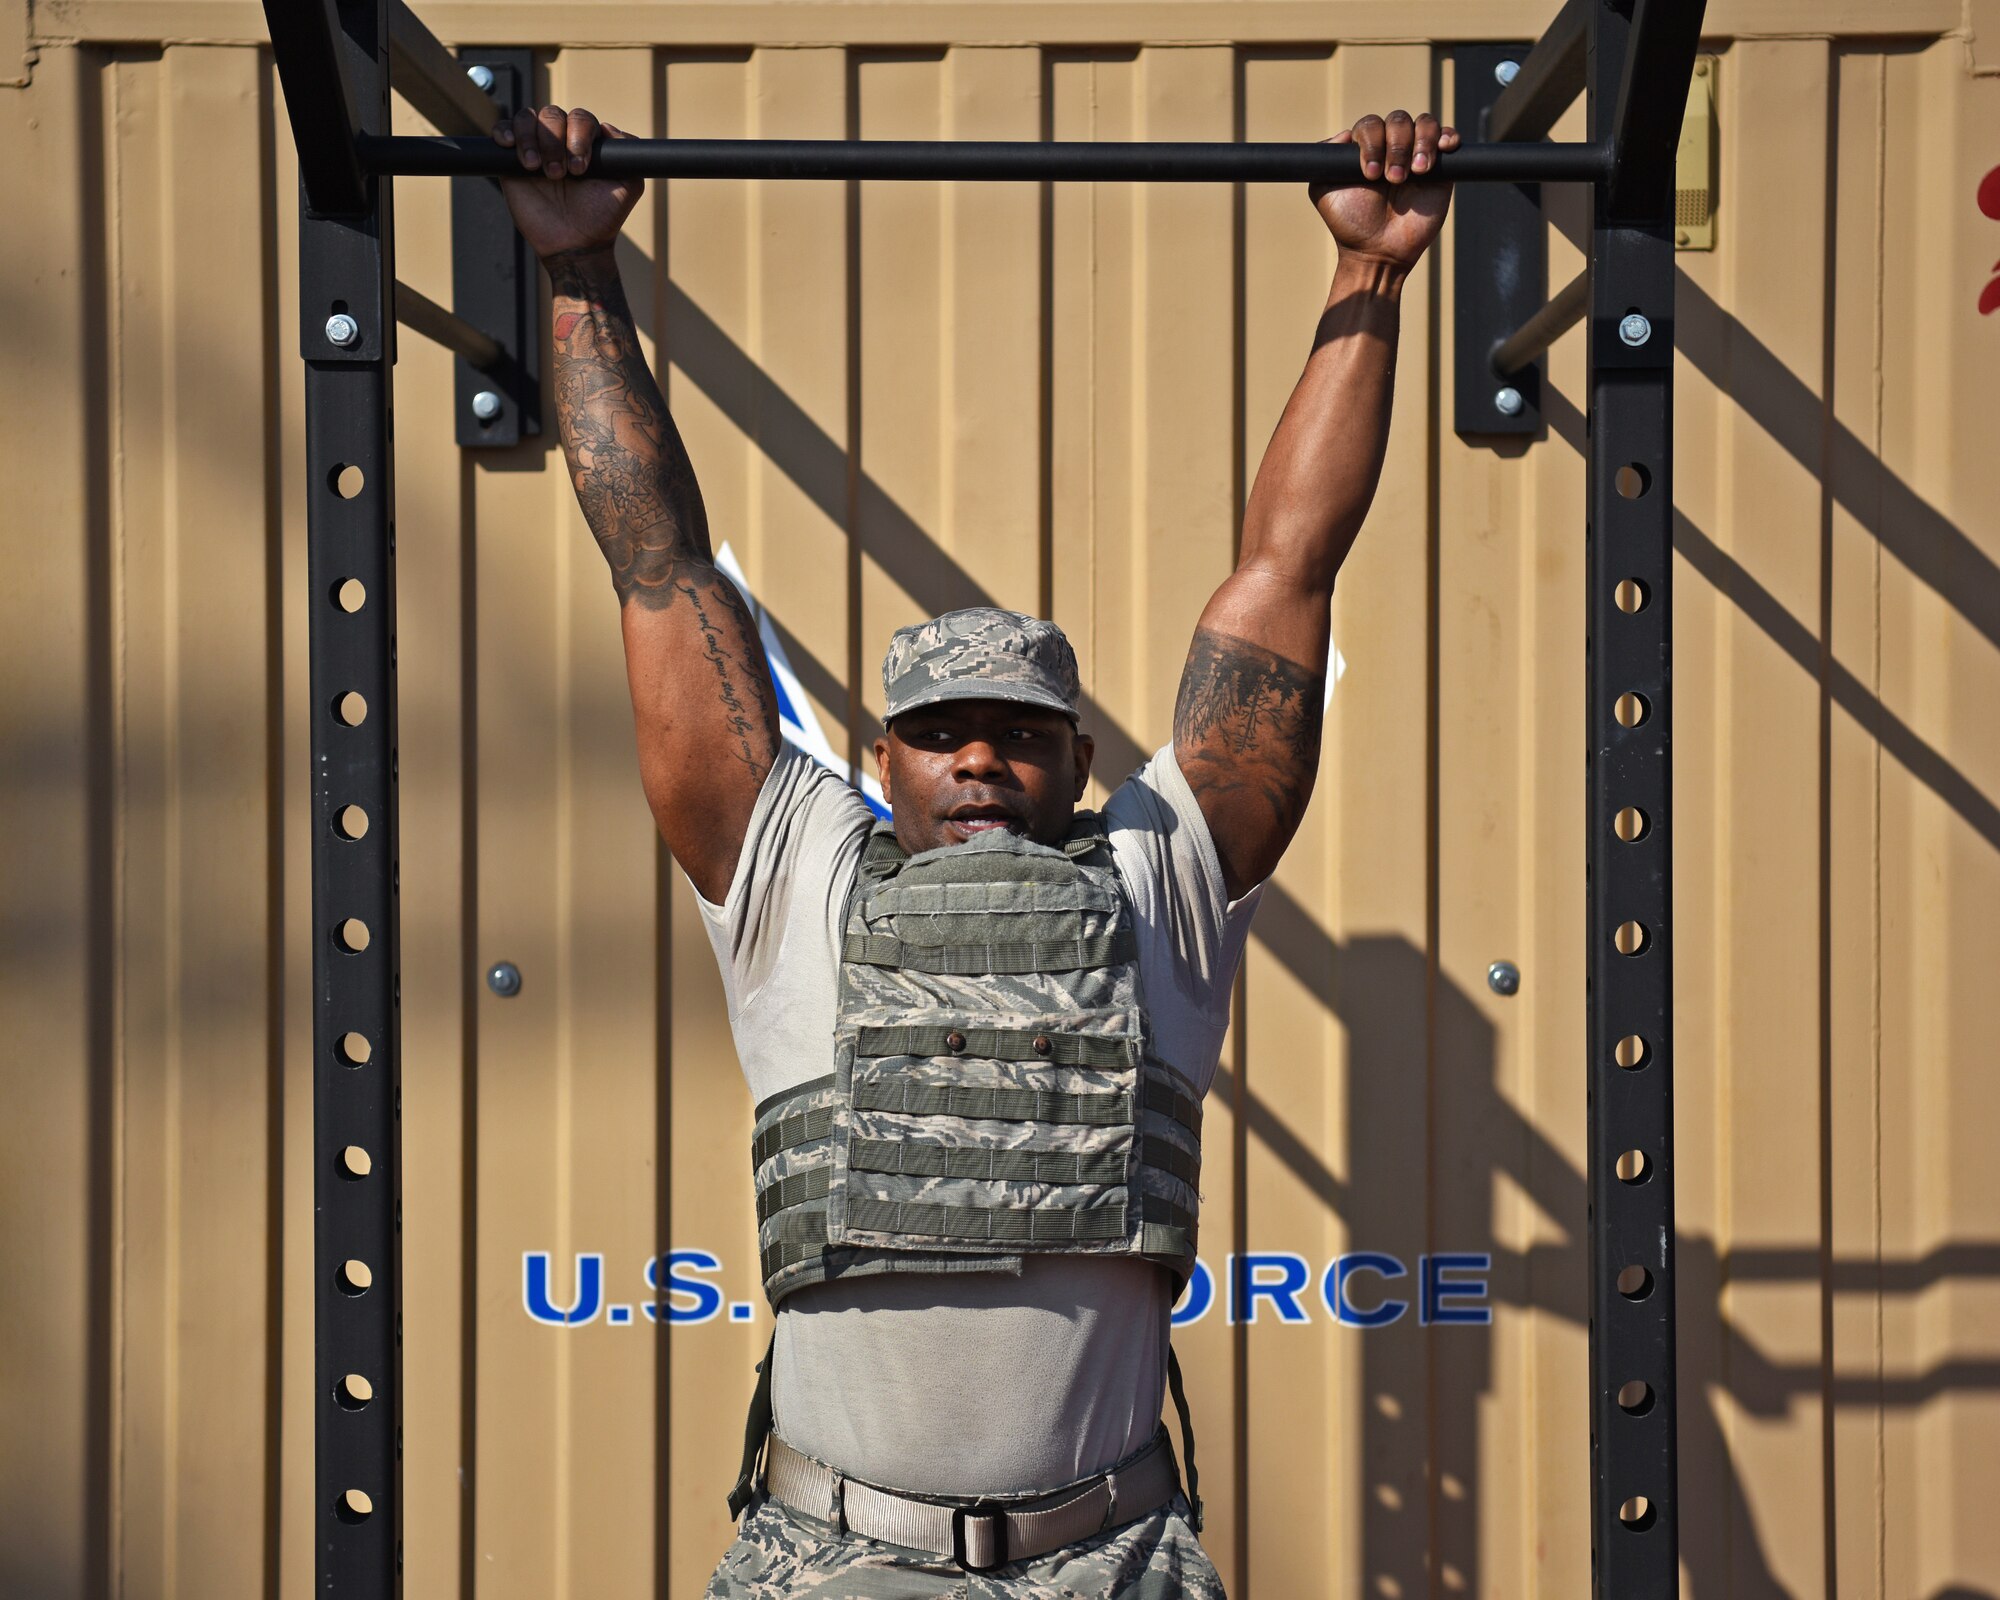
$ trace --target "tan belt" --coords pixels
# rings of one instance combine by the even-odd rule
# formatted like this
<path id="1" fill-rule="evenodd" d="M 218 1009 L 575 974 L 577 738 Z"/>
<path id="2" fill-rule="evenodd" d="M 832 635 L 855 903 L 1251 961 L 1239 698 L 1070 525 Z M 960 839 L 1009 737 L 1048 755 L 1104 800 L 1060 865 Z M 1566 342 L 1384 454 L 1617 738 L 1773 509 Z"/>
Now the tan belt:
<path id="1" fill-rule="evenodd" d="M 833 1468 L 798 1453 L 773 1433 L 769 1437 L 765 1468 L 767 1493 L 787 1507 L 866 1538 L 954 1558 L 964 1569 L 980 1571 L 1039 1556 L 1148 1514 L 1167 1504 L 1178 1490 L 1177 1473 L 1164 1434 L 1127 1465 L 1039 1499 L 958 1507 L 882 1490 L 839 1475 Z"/>

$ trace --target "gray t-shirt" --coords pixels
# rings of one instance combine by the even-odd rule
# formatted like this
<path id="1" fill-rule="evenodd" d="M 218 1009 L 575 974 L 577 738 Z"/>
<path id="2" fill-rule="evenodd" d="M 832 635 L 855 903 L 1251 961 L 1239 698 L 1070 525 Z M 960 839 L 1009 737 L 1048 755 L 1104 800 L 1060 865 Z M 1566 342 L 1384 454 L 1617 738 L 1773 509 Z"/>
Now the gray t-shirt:
<path id="1" fill-rule="evenodd" d="M 1145 1443 L 1161 1415 L 1170 1311 L 1168 1273 L 1140 1260 L 1030 1255 L 1022 1274 L 877 1275 L 800 1289 L 786 1297 L 778 1319 L 773 1401 L 779 1432 L 795 1448 L 878 1485 L 940 1495 L 991 1495 L 1049 1489 L 1102 1470 Z M 753 1100 L 761 1101 L 830 1071 L 844 907 L 872 816 L 860 798 L 827 768 L 787 746 L 762 788 L 724 904 L 700 904 L 721 967 L 734 1039 Z M 1141 973 L 1157 1053 L 1206 1093 L 1215 1073 L 1234 978 L 1258 892 L 1229 904 L 1208 826 L 1169 746 L 1124 782 L 1102 809 L 1115 862 L 1134 907 Z"/>

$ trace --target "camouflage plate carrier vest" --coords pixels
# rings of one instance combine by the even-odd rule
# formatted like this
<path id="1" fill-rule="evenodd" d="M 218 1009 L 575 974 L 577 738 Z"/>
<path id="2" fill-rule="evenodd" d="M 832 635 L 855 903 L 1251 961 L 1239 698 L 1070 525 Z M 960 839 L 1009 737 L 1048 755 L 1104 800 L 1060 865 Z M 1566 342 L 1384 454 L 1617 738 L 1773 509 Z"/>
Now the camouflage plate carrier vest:
<path id="1" fill-rule="evenodd" d="M 847 905 L 833 1073 L 760 1104 L 752 1138 L 763 1281 L 773 1306 L 794 1289 L 833 1278 L 891 1271 L 1015 1270 L 1028 1252 L 1142 1256 L 1172 1270 L 1177 1292 L 1194 1266 L 1201 1102 L 1192 1084 L 1151 1054 L 1132 914 L 1097 816 L 1081 813 L 1058 849 L 994 829 L 960 845 L 907 856 L 885 823 L 870 834 Z"/>

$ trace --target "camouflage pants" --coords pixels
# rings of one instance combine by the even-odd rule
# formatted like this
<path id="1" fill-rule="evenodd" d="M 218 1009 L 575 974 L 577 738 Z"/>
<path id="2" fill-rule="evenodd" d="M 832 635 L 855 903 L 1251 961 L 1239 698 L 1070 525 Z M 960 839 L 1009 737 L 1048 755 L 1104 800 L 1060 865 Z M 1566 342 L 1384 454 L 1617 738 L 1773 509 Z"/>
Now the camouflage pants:
<path id="1" fill-rule="evenodd" d="M 951 1559 L 847 1535 L 765 1497 L 754 1502 L 710 1582 L 706 1600 L 1225 1600 L 1221 1581 L 1187 1521 L 1188 1503 L 1179 1495 L 1167 1506 L 1131 1522 L 1041 1556 L 981 1572 L 966 1572 Z"/>

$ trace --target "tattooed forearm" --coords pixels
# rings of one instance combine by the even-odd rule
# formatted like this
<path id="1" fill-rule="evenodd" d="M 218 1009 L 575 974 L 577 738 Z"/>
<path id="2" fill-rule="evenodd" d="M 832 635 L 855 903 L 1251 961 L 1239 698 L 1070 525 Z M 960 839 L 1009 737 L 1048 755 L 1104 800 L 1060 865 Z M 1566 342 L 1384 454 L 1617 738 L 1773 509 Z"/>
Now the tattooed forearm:
<path id="1" fill-rule="evenodd" d="M 1248 641 L 1205 629 L 1197 629 L 1179 689 L 1174 722 L 1174 749 L 1184 774 L 1211 821 L 1226 815 L 1229 827 L 1216 829 L 1218 835 L 1250 836 L 1263 846 L 1240 852 L 1265 871 L 1293 836 L 1305 811 L 1317 771 L 1321 738 L 1324 676 Z"/>
<path id="2" fill-rule="evenodd" d="M 615 265 L 608 252 L 578 252 L 553 256 L 546 262 L 553 288 L 556 405 L 563 446 L 580 504 L 609 565 L 621 603 L 661 608 L 673 604 L 688 561 L 712 564 L 705 510 L 689 459 L 639 344 Z"/>
<path id="3" fill-rule="evenodd" d="M 621 605 L 659 613 L 681 609 L 693 632 L 669 649 L 682 689 L 711 672 L 722 723 L 702 725 L 721 734 L 723 749 L 750 768 L 759 784 L 770 767 L 776 746 L 777 710 L 755 622 L 735 585 L 715 567 L 705 511 L 689 458 L 639 344 L 613 258 L 607 250 L 558 254 L 545 260 L 553 288 L 556 408 L 563 448 L 579 503 L 608 565 Z"/>

